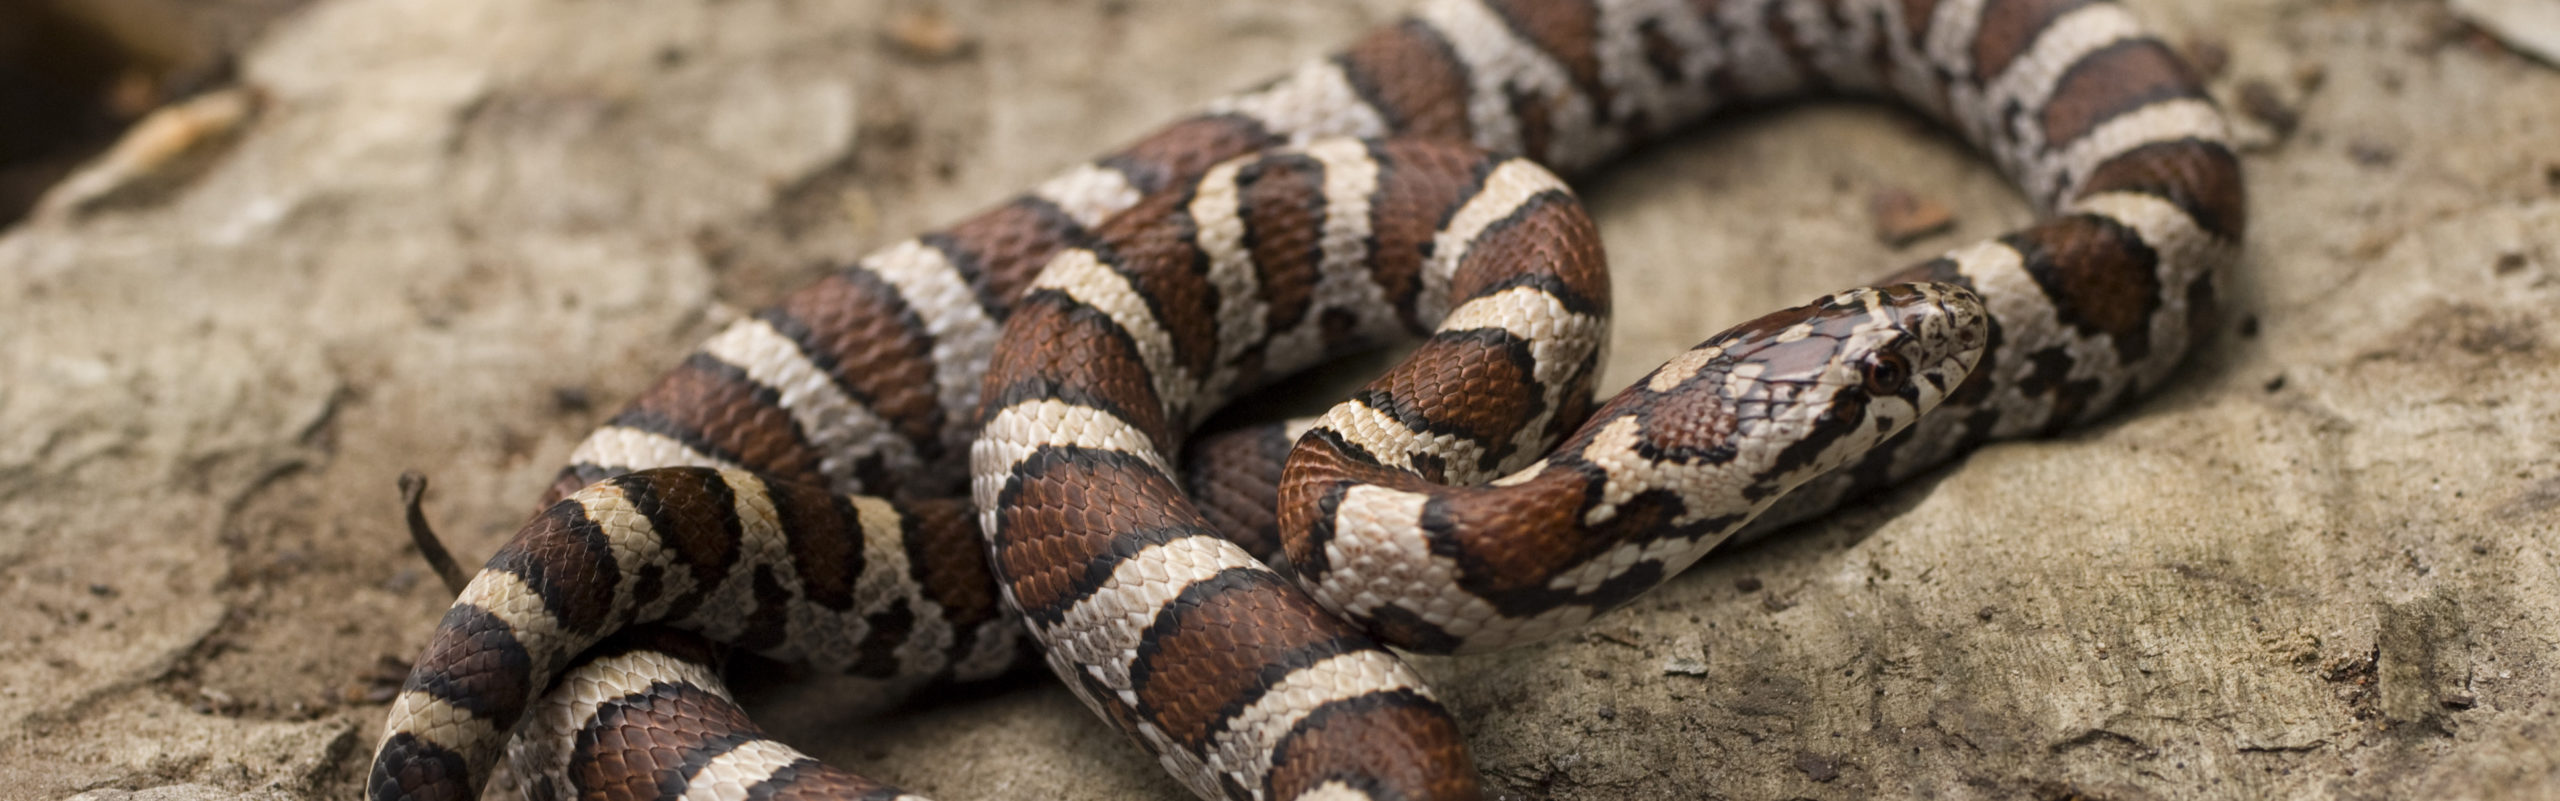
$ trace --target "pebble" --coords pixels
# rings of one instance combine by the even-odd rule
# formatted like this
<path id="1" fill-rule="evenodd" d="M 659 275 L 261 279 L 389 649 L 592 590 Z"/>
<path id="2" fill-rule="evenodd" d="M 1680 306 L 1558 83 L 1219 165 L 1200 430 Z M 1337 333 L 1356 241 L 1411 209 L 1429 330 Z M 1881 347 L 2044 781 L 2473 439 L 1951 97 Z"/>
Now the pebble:
<path id="1" fill-rule="evenodd" d="M 1880 189 L 1869 197 L 1869 207 L 1878 240 L 1890 246 L 1901 247 L 1921 238 L 1948 230 L 1956 220 L 1952 211 L 1944 202 L 1897 188 Z"/>

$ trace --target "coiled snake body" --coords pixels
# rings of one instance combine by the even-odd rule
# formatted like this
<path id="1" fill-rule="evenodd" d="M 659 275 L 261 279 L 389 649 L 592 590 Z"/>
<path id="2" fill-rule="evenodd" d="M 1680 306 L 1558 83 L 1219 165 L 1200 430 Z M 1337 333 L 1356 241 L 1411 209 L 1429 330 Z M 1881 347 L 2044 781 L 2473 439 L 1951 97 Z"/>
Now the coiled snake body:
<path id="1" fill-rule="evenodd" d="M 444 617 L 394 708 L 370 778 L 376 799 L 475 796 L 511 733 L 538 795 L 896 798 L 897 791 L 821 765 L 761 736 L 724 698 L 699 637 L 904 686 L 987 676 L 1016 664 L 1025 628 L 1069 687 L 1204 798 L 1463 798 L 1481 794 L 1453 720 L 1381 642 L 1436 653 L 1498 647 L 1564 630 L 1670 577 L 1736 530 L 1802 519 L 1994 438 L 2046 433 L 2093 417 L 2159 382 L 2210 323 L 2215 281 L 2245 225 L 2240 177 L 2217 112 L 2190 71 L 2116 4 L 2081 0 L 1431 0 L 1411 17 L 957 225 L 874 253 L 723 332 L 577 449 L 537 517 L 499 552 Z M 2039 223 L 1718 335 L 1596 409 L 1589 396 L 1609 300 L 1591 227 L 1558 179 L 1718 109 L 1818 92 L 1883 95 L 1937 118 L 1989 154 L 2044 213 Z M 1339 352 L 1418 334 L 1416 356 L 1310 425 L 1260 428 L 1185 445 L 1190 427 L 1228 398 Z"/>

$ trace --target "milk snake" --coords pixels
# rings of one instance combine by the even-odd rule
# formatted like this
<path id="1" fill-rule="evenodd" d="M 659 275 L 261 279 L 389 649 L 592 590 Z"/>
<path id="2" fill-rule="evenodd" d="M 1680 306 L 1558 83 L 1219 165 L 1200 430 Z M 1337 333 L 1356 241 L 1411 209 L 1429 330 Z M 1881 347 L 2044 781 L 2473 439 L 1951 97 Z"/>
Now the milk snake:
<path id="1" fill-rule="evenodd" d="M 887 690 L 991 675 L 1018 661 L 1018 613 L 1068 686 L 1205 798 L 1442 798 L 1480 794 L 1453 720 L 1376 638 L 1416 650 L 1459 652 L 1545 636 L 1627 601 L 1736 531 L 1798 521 L 1991 439 L 2047 433 L 2091 419 L 2160 382 L 2211 324 L 2215 283 L 2246 225 L 2240 170 L 2200 80 L 2117 4 L 2086 0 L 1428 0 L 1414 15 L 959 224 L 876 252 L 724 331 L 578 448 L 536 517 L 475 578 L 439 626 L 394 708 L 371 775 L 374 798 L 472 797 L 522 719 L 518 768 L 538 774 L 537 794 L 896 797 L 763 738 L 727 703 L 696 635 L 630 623 L 668 622 L 729 645 L 880 679 Z M 1883 96 L 1941 121 L 1991 157 L 2041 211 L 2040 222 L 1721 334 L 1597 409 L 1588 396 L 1608 300 L 1588 222 L 1547 168 L 1571 175 L 1714 111 L 1821 93 Z M 1416 357 L 1312 425 L 1192 443 L 1221 474 L 1173 463 L 1191 425 L 1229 396 L 1336 353 L 1398 336 L 1425 336 Z M 1292 438 L 1295 453 L 1275 492 L 1273 457 Z"/>

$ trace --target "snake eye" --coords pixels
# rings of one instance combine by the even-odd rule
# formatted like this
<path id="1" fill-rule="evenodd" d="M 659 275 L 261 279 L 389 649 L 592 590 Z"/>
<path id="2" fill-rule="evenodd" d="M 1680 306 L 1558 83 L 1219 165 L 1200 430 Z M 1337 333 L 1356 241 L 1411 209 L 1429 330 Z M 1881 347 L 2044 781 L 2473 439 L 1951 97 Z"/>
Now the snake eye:
<path id="1" fill-rule="evenodd" d="M 1905 388 L 1910 378 L 1910 374 L 1907 364 L 1899 354 L 1888 351 L 1879 353 L 1863 366 L 1864 387 L 1869 393 L 1880 396 L 1897 394 Z"/>

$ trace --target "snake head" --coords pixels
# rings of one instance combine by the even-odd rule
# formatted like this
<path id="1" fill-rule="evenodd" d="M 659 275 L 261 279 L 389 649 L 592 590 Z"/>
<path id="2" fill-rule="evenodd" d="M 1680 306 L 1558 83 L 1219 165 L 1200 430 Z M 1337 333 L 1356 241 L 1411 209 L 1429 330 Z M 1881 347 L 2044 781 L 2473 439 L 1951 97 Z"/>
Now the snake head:
<path id="1" fill-rule="evenodd" d="M 1814 477 L 1858 459 L 1895 436 L 1959 389 L 1979 362 L 1990 336 L 1990 319 L 1980 297 L 1965 287 L 1943 283 L 1907 283 L 1845 291 L 1747 323 L 1719 336 L 1726 360 L 1727 395 L 1739 430 L 1755 434 L 1743 439 L 1771 444 L 1757 473 L 1763 479 L 1756 494 L 1770 499 Z"/>
<path id="2" fill-rule="evenodd" d="M 1651 392 L 1629 393 L 1593 418 L 1605 420 L 1618 405 L 1640 409 L 1650 457 L 1683 463 L 1702 474 L 1688 481 L 1691 509 L 1725 509 L 1740 513 L 1723 519 L 1737 526 L 1798 485 L 1868 455 L 1959 389 L 1979 361 L 1989 338 L 1989 318 L 1980 297 L 1964 287 L 1942 283 L 1911 283 L 1849 290 L 1771 314 L 1729 329 L 1655 371 L 1642 385 Z"/>

